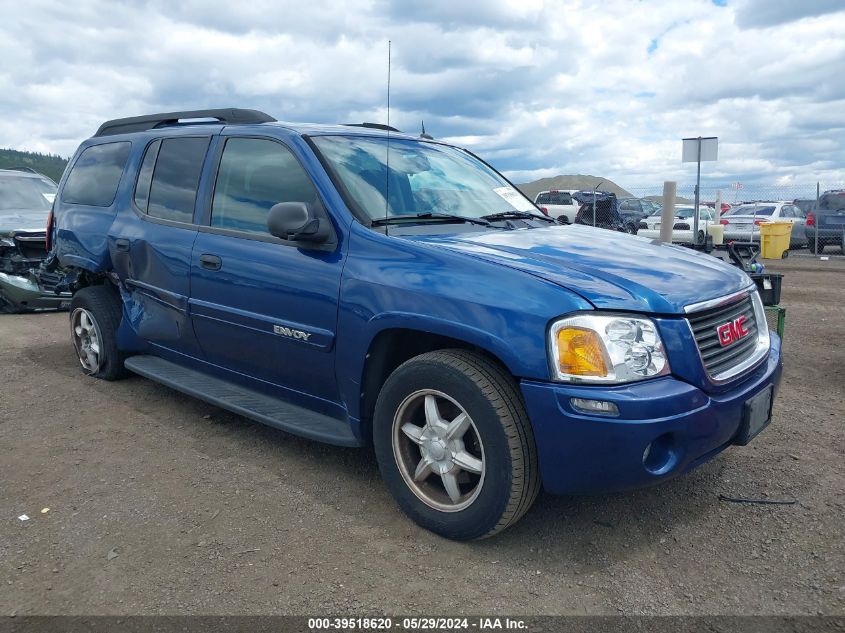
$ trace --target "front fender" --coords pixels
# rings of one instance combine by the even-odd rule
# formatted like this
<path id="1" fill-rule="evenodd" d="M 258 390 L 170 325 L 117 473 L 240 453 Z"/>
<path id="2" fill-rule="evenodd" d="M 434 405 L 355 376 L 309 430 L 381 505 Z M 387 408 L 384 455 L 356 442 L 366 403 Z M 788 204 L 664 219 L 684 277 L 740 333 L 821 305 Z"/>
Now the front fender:
<path id="1" fill-rule="evenodd" d="M 491 332 L 471 324 L 453 321 L 441 318 L 407 312 L 405 313 L 388 313 L 376 315 L 367 323 L 368 339 L 367 350 L 378 335 L 385 331 L 395 329 L 406 329 L 453 338 L 478 347 L 485 350 L 495 356 L 513 373 L 518 375 L 521 364 L 520 359 L 516 351 L 506 340 Z"/>
<path id="2" fill-rule="evenodd" d="M 516 269 L 470 256 L 441 246 L 382 234 L 353 223 L 350 235 L 350 245 L 341 285 L 336 354 L 336 372 L 341 395 L 352 418 L 360 419 L 361 394 L 367 354 L 373 341 L 384 330 L 403 329 L 445 336 L 481 348 L 499 359 L 515 377 L 549 380 L 546 338 L 547 326 L 554 317 L 578 310 L 587 310 L 592 307 L 585 299 L 553 283 Z"/>

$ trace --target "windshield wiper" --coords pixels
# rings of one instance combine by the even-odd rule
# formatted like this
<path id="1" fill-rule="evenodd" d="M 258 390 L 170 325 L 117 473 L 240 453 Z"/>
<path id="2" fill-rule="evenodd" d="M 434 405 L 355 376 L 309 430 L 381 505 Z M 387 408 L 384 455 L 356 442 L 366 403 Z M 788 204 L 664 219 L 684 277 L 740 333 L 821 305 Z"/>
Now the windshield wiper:
<path id="1" fill-rule="evenodd" d="M 526 211 L 511 210 L 482 216 L 482 219 L 490 221 L 512 219 L 535 219 L 544 220 L 550 222 L 555 222 L 555 220 L 546 216 Z"/>
<path id="2" fill-rule="evenodd" d="M 490 222 L 482 218 L 476 218 L 452 214 L 436 212 L 424 212 L 416 214 L 388 216 L 371 220 L 370 226 L 380 226 L 390 224 L 399 224 L 421 220 L 446 220 L 457 221 L 485 226 L 491 226 Z"/>

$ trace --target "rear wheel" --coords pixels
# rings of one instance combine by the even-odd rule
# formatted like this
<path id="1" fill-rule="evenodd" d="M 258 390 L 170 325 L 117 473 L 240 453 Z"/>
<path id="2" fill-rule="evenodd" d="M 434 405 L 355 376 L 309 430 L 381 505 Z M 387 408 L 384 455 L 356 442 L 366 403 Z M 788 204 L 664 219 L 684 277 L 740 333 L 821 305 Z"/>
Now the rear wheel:
<path id="1" fill-rule="evenodd" d="M 115 380 L 123 377 L 128 373 L 123 364 L 126 355 L 117 348 L 117 332 L 122 316 L 122 310 L 119 296 L 110 286 L 100 285 L 83 288 L 74 295 L 70 307 L 70 324 L 72 340 L 83 372 L 89 375 L 106 380 Z"/>
<path id="2" fill-rule="evenodd" d="M 490 536 L 516 522 L 531 506 L 539 490 L 539 477 L 534 439 L 525 409 L 513 378 L 497 364 L 480 355 L 462 350 L 443 350 L 424 354 L 406 362 L 391 374 L 378 397 L 374 421 L 374 444 L 380 470 L 387 486 L 403 510 L 421 526 L 445 537 L 458 540 L 468 540 Z"/>

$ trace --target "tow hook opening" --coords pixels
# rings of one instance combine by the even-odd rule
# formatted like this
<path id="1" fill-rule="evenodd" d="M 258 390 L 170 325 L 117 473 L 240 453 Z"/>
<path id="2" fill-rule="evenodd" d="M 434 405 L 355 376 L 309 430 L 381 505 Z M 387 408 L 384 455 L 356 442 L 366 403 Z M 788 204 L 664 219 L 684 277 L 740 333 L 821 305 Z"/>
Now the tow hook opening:
<path id="1" fill-rule="evenodd" d="M 678 443 L 673 433 L 666 433 L 659 436 L 646 447 L 643 456 L 643 465 L 646 470 L 652 474 L 657 475 L 662 475 L 670 471 L 679 462 L 679 454 Z"/>

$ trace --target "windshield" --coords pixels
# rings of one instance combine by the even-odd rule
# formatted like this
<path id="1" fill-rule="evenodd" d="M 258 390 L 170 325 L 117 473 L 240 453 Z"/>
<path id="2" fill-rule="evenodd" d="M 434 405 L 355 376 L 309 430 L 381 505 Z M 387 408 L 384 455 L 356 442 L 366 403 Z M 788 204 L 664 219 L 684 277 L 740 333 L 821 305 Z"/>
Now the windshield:
<path id="1" fill-rule="evenodd" d="M 0 179 L 0 210 L 49 210 L 56 191 L 55 185 L 48 187 L 47 181 L 37 178 L 2 175 Z"/>
<path id="2" fill-rule="evenodd" d="M 838 191 L 836 192 L 825 192 L 821 197 L 819 201 L 819 210 L 837 210 L 845 208 L 845 191 Z"/>
<path id="3" fill-rule="evenodd" d="M 775 210 L 775 206 L 747 205 L 742 205 L 726 211 L 723 215 L 726 216 L 755 215 L 772 215 Z"/>
<path id="4" fill-rule="evenodd" d="M 534 204 L 493 170 L 463 151 L 446 145 L 403 139 L 391 139 L 388 158 L 386 138 L 331 136 L 319 136 L 312 139 L 339 178 L 359 210 L 372 220 L 389 217 L 427 213 L 445 213 L 474 218 L 496 213 L 527 211 L 540 215 Z M 385 203 L 385 189 L 388 193 L 389 205 Z"/>

